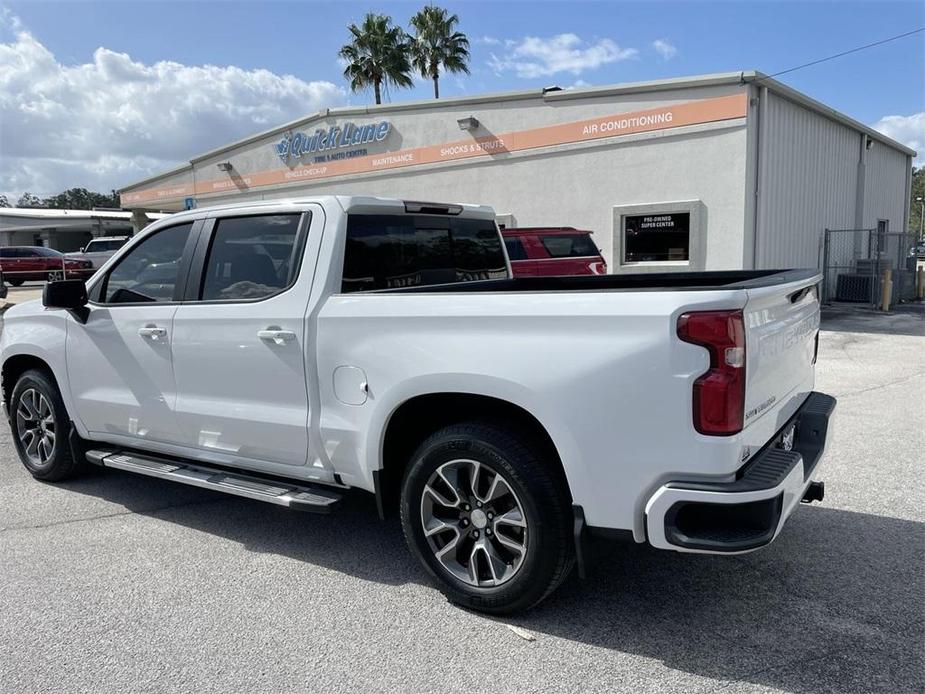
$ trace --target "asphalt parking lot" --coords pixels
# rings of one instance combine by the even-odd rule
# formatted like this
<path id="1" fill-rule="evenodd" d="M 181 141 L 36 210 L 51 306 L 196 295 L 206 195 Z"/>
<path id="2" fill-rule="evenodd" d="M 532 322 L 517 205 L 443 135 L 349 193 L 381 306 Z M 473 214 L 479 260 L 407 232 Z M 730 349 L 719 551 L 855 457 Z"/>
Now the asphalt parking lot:
<path id="1" fill-rule="evenodd" d="M 371 496 L 357 495 L 335 516 L 313 516 L 109 470 L 56 486 L 33 481 L 18 462 L 5 421 L 0 434 L 0 692 L 310 691 L 571 692 L 925 692 L 925 486 L 922 482 L 925 438 L 925 314 L 863 315 L 847 311 L 824 320 L 816 387 L 840 399 L 834 437 L 819 476 L 826 481 L 826 502 L 799 508 L 776 543 L 762 551 L 739 557 L 684 556 L 631 545 L 595 544 L 588 579 L 573 577 L 544 606 L 514 619 L 490 619 L 449 606 L 406 553 L 397 521 L 379 523 Z"/>

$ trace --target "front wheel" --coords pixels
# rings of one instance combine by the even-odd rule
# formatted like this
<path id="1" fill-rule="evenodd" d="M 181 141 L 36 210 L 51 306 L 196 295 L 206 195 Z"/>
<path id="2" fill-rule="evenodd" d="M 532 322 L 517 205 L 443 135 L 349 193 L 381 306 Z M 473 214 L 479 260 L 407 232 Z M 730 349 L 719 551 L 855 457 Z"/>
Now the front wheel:
<path id="1" fill-rule="evenodd" d="M 14 387 L 10 402 L 10 411 L 14 443 L 22 463 L 35 478 L 47 481 L 59 481 L 75 475 L 84 467 L 83 461 L 74 458 L 68 442 L 71 423 L 57 386 L 45 371 L 31 368 L 21 376 Z"/>
<path id="2" fill-rule="evenodd" d="M 47 281 L 50 282 L 58 281 L 63 279 L 63 271 L 50 271 L 47 277 Z"/>
<path id="3" fill-rule="evenodd" d="M 505 430 L 491 423 L 474 422 L 449 426 L 433 434 L 418 448 L 405 473 L 402 488 L 401 511 L 404 533 L 410 549 L 434 578 L 451 601 L 482 612 L 504 614 L 528 609 L 543 600 L 564 580 L 573 564 L 570 502 L 566 486 L 550 461 L 519 432 Z"/>

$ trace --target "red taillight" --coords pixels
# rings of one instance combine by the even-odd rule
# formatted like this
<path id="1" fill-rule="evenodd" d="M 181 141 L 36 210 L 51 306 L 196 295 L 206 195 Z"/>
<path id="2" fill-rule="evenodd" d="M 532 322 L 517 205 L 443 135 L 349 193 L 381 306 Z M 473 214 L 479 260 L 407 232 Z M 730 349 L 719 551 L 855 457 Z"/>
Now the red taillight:
<path id="1" fill-rule="evenodd" d="M 593 261 L 589 263 L 589 268 L 592 274 L 597 275 L 602 275 L 607 273 L 607 267 L 605 261 L 601 260 L 602 261 Z"/>
<path id="2" fill-rule="evenodd" d="M 732 435 L 742 430 L 744 422 L 745 386 L 746 378 L 746 351 L 744 321 L 742 311 L 706 311 L 685 313 L 678 319 L 677 334 L 681 340 L 704 347 L 710 352 L 710 368 L 693 383 L 693 423 L 698 432 L 708 435 Z"/>

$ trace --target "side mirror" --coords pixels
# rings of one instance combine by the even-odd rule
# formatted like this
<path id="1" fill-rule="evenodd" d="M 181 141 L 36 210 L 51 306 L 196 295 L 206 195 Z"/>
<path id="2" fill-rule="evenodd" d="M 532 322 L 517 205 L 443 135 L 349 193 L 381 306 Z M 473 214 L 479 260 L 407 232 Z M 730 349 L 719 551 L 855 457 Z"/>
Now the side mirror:
<path id="1" fill-rule="evenodd" d="M 47 282 L 44 287 L 42 300 L 45 307 L 69 310 L 79 322 L 85 322 L 89 311 L 86 307 L 88 296 L 86 286 L 83 280 L 75 279 Z"/>
<path id="2" fill-rule="evenodd" d="M 81 247 L 79 250 L 80 253 L 85 253 L 86 251 L 85 252 L 86 247 Z"/>

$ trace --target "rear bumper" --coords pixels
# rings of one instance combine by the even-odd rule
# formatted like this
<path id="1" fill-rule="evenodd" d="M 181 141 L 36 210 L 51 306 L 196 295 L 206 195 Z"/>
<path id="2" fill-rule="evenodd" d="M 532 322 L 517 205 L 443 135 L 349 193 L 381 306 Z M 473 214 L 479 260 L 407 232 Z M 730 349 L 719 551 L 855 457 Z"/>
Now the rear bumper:
<path id="1" fill-rule="evenodd" d="M 835 397 L 813 392 L 782 430 L 738 472 L 734 481 L 721 483 L 670 481 L 655 492 L 646 505 L 646 530 L 649 543 L 658 548 L 687 552 L 714 553 L 742 553 L 768 545 L 778 535 L 786 520 L 805 495 L 826 447 L 826 441 L 832 430 L 832 418 L 836 403 Z M 787 451 L 778 446 L 781 434 L 791 427 L 795 426 L 792 450 Z"/>

